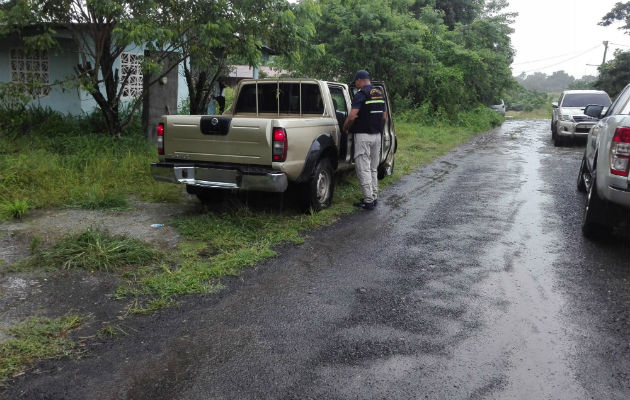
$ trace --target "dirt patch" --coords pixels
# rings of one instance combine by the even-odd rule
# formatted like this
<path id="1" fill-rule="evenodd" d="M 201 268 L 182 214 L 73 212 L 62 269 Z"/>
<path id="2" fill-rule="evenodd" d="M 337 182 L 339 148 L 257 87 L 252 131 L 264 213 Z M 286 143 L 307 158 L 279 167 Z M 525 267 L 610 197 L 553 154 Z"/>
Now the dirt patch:
<path id="1" fill-rule="evenodd" d="M 56 317 L 69 313 L 76 313 L 86 318 L 84 330 L 97 331 L 110 321 L 120 319 L 127 306 L 125 302 L 115 300 L 112 295 L 120 283 L 116 274 L 79 271 L 31 272 L 7 273 L 7 267 L 29 256 L 34 242 L 46 247 L 69 234 L 82 232 L 89 228 L 103 229 L 114 235 L 123 235 L 139 239 L 162 250 L 174 249 L 180 241 L 177 231 L 168 225 L 173 217 L 187 213 L 198 212 L 201 206 L 199 202 L 192 198 L 182 204 L 159 204 L 133 201 L 129 210 L 110 211 L 77 210 L 71 209 L 49 210 L 37 210 L 30 213 L 21 221 L 0 221 L 0 342 L 7 337 L 3 329 L 30 316 Z M 151 224 L 163 224 L 163 227 L 152 227 Z"/>

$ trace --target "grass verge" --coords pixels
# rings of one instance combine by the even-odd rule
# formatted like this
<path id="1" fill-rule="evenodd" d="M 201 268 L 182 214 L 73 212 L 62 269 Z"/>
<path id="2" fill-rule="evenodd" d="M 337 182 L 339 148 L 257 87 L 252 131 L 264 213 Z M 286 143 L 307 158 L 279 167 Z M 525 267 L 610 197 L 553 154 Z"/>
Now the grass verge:
<path id="1" fill-rule="evenodd" d="M 0 386 L 10 378 L 18 376 L 35 363 L 42 360 L 59 358 L 76 354 L 76 343 L 68 337 L 69 332 L 79 327 L 82 320 L 77 316 L 65 316 L 55 319 L 33 317 L 7 330 L 11 338 L 0 343 Z"/>
<path id="2" fill-rule="evenodd" d="M 39 267 L 45 269 L 82 269 L 92 271 L 115 271 L 125 267 L 133 267 L 153 262 L 159 258 L 160 253 L 139 240 L 122 236 L 113 236 L 106 232 L 96 229 L 89 229 L 84 232 L 66 237 L 48 249 L 38 251 L 29 259 L 24 262 L 23 267 L 30 268 Z"/>
<path id="3" fill-rule="evenodd" d="M 33 266 L 59 268 L 80 268 L 93 270 L 118 271 L 123 265 L 122 276 L 128 282 L 116 291 L 117 298 L 132 298 L 131 313 L 147 312 L 172 304 L 174 296 L 197 293 L 208 293 L 221 288 L 218 278 L 230 275 L 238 275 L 243 269 L 275 255 L 274 246 L 283 243 L 301 243 L 304 239 L 303 233 L 333 223 L 340 215 L 351 212 L 355 209 L 352 205 L 361 194 L 355 177 L 343 176 L 336 186 L 332 207 L 321 212 L 306 215 L 282 210 L 272 211 L 256 211 L 242 203 L 227 207 L 210 209 L 201 214 L 176 218 L 172 223 L 184 238 L 178 251 L 168 255 L 162 255 L 159 263 L 155 263 L 156 255 L 138 243 L 92 231 L 67 238 L 48 250 L 43 250 L 29 262 Z M 153 188 L 162 186 L 151 179 L 147 165 L 155 158 L 149 155 L 148 146 L 129 137 L 129 141 L 111 142 L 109 138 L 90 136 L 77 139 L 77 148 L 66 143 L 68 138 L 60 138 L 58 142 L 35 138 L 30 139 L 43 154 L 29 158 L 24 151 L 10 153 L 17 164 L 21 162 L 31 167 L 9 172 L 11 187 L 16 190 L 20 187 L 31 184 L 32 188 L 20 194 L 21 198 L 57 198 L 58 202 L 51 205 L 78 205 L 93 207 L 103 198 L 104 207 L 123 207 L 120 193 L 129 193 L 154 199 L 163 197 L 146 196 Z M 484 108 L 464 113 L 457 117 L 457 127 L 439 121 L 433 126 L 425 126 L 412 121 L 422 109 L 407 115 L 407 121 L 396 121 L 398 145 L 394 175 L 380 182 L 383 187 L 477 135 L 501 122 L 498 114 Z M 97 165 L 91 177 L 84 182 L 76 178 L 81 192 L 86 191 L 92 195 L 63 197 L 55 187 L 33 184 L 38 174 L 34 172 L 29 179 L 20 176 L 28 171 L 43 171 L 54 167 L 46 159 L 61 156 L 59 170 L 45 179 L 56 183 L 63 176 L 77 176 L 90 164 Z M 181 186 L 164 184 L 169 188 L 163 192 L 176 193 L 181 198 Z M 133 175 L 133 184 L 122 172 L 126 175 Z M 119 163 L 123 165 L 121 170 L 116 169 Z M 136 152 L 130 151 L 136 145 Z"/>

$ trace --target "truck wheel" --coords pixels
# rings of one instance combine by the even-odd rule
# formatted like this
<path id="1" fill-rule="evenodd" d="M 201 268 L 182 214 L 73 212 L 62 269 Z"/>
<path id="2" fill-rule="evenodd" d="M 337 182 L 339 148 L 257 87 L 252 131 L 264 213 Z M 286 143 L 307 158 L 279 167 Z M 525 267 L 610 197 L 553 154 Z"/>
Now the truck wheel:
<path id="1" fill-rule="evenodd" d="M 577 191 L 585 193 L 587 190 L 585 183 L 585 173 L 587 173 L 586 166 L 586 161 L 585 154 L 582 159 L 581 165 L 579 171 L 577 179 Z"/>
<path id="2" fill-rule="evenodd" d="M 555 147 L 559 147 L 563 145 L 563 138 L 561 137 L 556 133 L 553 138 L 553 142 Z"/>
<path id="3" fill-rule="evenodd" d="M 319 211 L 330 206 L 332 200 L 334 189 L 334 177 L 332 167 L 329 158 L 323 158 L 318 161 L 311 179 L 306 184 L 305 196 L 306 194 L 305 202 L 306 208 L 312 209 L 314 211 Z"/>
<path id="4" fill-rule="evenodd" d="M 225 198 L 227 192 L 226 190 L 218 189 L 205 188 L 188 185 L 187 184 L 186 189 L 189 194 L 196 195 L 200 202 L 206 204 L 214 204 L 222 202 Z"/>
<path id="5" fill-rule="evenodd" d="M 391 164 L 389 164 L 389 165 L 385 162 L 380 165 L 379 166 L 377 171 L 378 173 L 378 179 L 381 180 L 385 178 L 386 176 L 391 175 L 393 174 L 395 165 L 395 158 L 392 158 Z"/>
<path id="6" fill-rule="evenodd" d="M 593 178 L 588 193 L 585 208 L 582 226 L 582 231 L 584 236 L 592 240 L 596 240 L 604 238 L 610 234 L 611 228 L 607 219 L 606 205 L 604 201 L 598 196 L 595 178 Z"/>

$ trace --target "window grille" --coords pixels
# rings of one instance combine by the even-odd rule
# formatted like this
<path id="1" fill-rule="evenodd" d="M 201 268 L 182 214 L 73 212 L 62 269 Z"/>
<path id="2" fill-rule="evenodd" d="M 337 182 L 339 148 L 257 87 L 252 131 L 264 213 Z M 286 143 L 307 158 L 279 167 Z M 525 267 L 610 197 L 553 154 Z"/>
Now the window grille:
<path id="1" fill-rule="evenodd" d="M 122 97 L 137 97 L 141 95 L 143 88 L 143 77 L 141 65 L 143 58 L 142 54 L 126 53 L 121 53 L 121 60 L 122 80 L 127 79 L 126 83 L 123 89 Z"/>
<path id="2" fill-rule="evenodd" d="M 47 96 L 50 92 L 49 67 L 48 53 L 44 50 L 27 52 L 23 49 L 10 49 L 10 72 L 11 82 L 25 84 L 25 91 L 35 97 L 42 97 Z"/>

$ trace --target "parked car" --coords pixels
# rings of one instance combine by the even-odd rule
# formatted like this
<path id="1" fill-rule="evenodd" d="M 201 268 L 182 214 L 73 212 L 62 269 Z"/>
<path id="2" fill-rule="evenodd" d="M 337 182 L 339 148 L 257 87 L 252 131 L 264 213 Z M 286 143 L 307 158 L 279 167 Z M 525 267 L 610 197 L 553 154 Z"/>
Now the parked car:
<path id="1" fill-rule="evenodd" d="M 630 160 L 630 84 L 620 94 L 612 105 L 607 109 L 602 105 L 590 105 L 585 108 L 585 114 L 599 121 L 588 134 L 586 147 L 580 168 L 577 181 L 577 190 L 588 193 L 583 217 L 582 230 L 585 236 L 596 239 L 609 234 L 614 226 L 627 220 L 627 214 L 630 209 L 630 180 L 629 176 Z"/>
<path id="2" fill-rule="evenodd" d="M 505 115 L 506 110 L 505 103 L 503 99 L 501 99 L 498 101 L 493 102 L 496 104 L 490 106 L 491 109 L 498 112 L 503 115 Z"/>
<path id="3" fill-rule="evenodd" d="M 597 119 L 584 114 L 584 108 L 591 104 L 604 106 L 604 109 L 611 105 L 611 100 L 606 92 L 598 90 L 565 90 L 560 96 L 558 102 L 551 103 L 553 108 L 551 125 L 552 137 L 555 146 L 559 146 L 565 143 L 571 142 L 576 138 L 580 137 L 584 138 L 587 136 L 590 129 L 597 121 Z"/>

